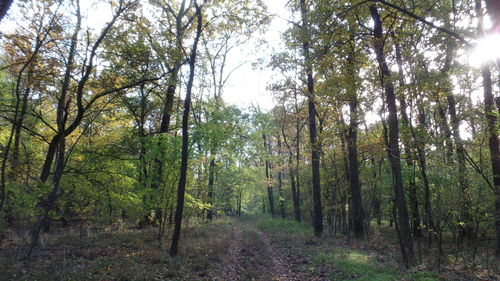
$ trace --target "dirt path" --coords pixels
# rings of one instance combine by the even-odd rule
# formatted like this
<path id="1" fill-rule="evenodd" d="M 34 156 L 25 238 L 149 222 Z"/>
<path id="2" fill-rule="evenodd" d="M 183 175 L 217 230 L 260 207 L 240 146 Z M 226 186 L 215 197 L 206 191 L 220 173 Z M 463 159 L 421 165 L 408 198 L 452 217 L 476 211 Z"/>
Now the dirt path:
<path id="1" fill-rule="evenodd" d="M 228 255 L 218 267 L 218 276 L 213 279 L 219 281 L 228 280 L 259 280 L 288 281 L 311 280 L 329 280 L 314 275 L 314 274 L 302 268 L 296 257 L 289 253 L 284 252 L 273 242 L 267 234 L 259 230 L 254 226 L 237 222 L 234 228 L 234 237 L 229 243 Z"/>
<path id="2" fill-rule="evenodd" d="M 284 253 L 274 246 L 267 234 L 257 230 L 257 232 L 265 246 L 268 251 L 273 263 L 272 269 L 273 271 L 273 280 L 280 281 L 286 281 L 305 280 L 303 275 L 297 273 L 299 272 L 294 272 L 293 268 L 296 266 L 290 261 L 289 256 L 285 255 Z"/>
<path id="3" fill-rule="evenodd" d="M 241 225 L 237 223 L 234 229 L 234 238 L 230 242 L 227 256 L 224 261 L 220 264 L 218 270 L 219 274 L 220 275 L 213 280 L 236 280 L 234 281 L 240 280 L 240 273 L 242 269 L 242 261 L 241 259 L 243 247 Z"/>

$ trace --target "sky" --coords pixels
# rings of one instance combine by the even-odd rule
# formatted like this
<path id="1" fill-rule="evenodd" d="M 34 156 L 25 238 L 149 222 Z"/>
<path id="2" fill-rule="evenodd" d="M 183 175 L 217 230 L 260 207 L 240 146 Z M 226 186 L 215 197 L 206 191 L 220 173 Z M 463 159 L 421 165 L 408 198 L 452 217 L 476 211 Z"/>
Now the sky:
<path id="1" fill-rule="evenodd" d="M 273 98 L 271 93 L 266 90 L 267 85 L 271 82 L 274 74 L 273 70 L 256 68 L 252 66 L 259 58 L 268 61 L 273 49 L 280 49 L 280 34 L 288 28 L 288 23 L 281 18 L 287 18 L 288 10 L 285 6 L 287 0 L 265 0 L 269 14 L 277 15 L 272 18 L 268 30 L 265 32 L 264 37 L 268 43 L 265 47 L 262 47 L 256 51 L 257 46 L 255 42 L 251 42 L 234 51 L 230 55 L 230 59 L 228 62 L 228 69 L 232 69 L 241 63 L 241 59 L 251 53 L 255 54 L 247 58 L 248 62 L 236 70 L 230 77 L 224 91 L 223 97 L 226 102 L 244 108 L 252 106 L 257 106 L 266 111 L 270 110 L 273 106 Z"/>

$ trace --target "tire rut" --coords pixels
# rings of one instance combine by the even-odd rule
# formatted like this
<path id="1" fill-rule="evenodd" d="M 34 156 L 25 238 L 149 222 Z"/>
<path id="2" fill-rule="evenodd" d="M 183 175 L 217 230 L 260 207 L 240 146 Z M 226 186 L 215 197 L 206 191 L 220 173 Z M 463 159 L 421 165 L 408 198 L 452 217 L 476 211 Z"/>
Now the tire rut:
<path id="1" fill-rule="evenodd" d="M 234 237 L 231 241 L 229 245 L 227 257 L 225 259 L 220 265 L 217 271 L 219 272 L 219 276 L 213 279 L 219 281 L 234 280 L 236 281 L 241 280 L 240 275 L 242 268 L 242 264 L 241 255 L 243 248 L 242 233 L 240 225 L 236 223 L 234 230 Z"/>
<path id="2" fill-rule="evenodd" d="M 287 256 L 281 251 L 275 247 L 268 236 L 264 233 L 258 230 L 256 230 L 268 251 L 273 262 L 272 271 L 273 269 L 273 280 L 280 281 L 288 281 L 305 280 L 296 274 L 292 268 L 292 264 Z"/>

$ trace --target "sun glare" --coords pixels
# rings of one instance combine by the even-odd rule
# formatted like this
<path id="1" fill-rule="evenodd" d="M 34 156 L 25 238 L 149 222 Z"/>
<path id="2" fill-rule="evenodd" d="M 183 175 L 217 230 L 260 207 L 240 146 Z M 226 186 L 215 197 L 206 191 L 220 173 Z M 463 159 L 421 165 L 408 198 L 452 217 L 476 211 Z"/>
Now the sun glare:
<path id="1" fill-rule="evenodd" d="M 494 34 L 492 35 L 488 35 L 484 38 L 480 39 L 477 43 L 475 48 L 472 51 L 469 57 L 469 64 L 475 67 L 479 67 L 485 63 L 489 61 L 493 61 L 500 58 L 500 52 L 499 48 L 500 44 L 500 34 Z"/>

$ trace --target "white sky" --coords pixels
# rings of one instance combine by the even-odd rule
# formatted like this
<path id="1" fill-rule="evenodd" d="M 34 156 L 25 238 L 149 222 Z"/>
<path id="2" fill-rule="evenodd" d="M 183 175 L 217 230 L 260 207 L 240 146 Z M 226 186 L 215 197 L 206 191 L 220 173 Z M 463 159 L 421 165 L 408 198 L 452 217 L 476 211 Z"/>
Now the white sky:
<path id="1" fill-rule="evenodd" d="M 273 98 L 271 92 L 266 90 L 267 85 L 272 81 L 273 71 L 266 69 L 257 69 L 252 66 L 259 58 L 264 59 L 264 61 L 268 61 L 273 49 L 279 49 L 281 41 L 280 34 L 288 28 L 288 23 L 279 17 L 288 18 L 289 10 L 285 8 L 286 0 L 264 0 L 268 8 L 268 13 L 278 15 L 273 17 L 268 30 L 263 36 L 268 43 L 268 45 L 257 51 L 258 55 L 247 57 L 249 53 L 254 53 L 257 46 L 253 43 L 246 44 L 231 54 L 228 64 L 228 69 L 232 69 L 231 65 L 239 65 L 241 58 L 245 58 L 250 61 L 235 71 L 230 78 L 224 90 L 224 100 L 228 103 L 241 107 L 258 106 L 265 111 L 270 110 L 273 106 Z M 261 68 L 265 68 L 264 64 Z"/>

